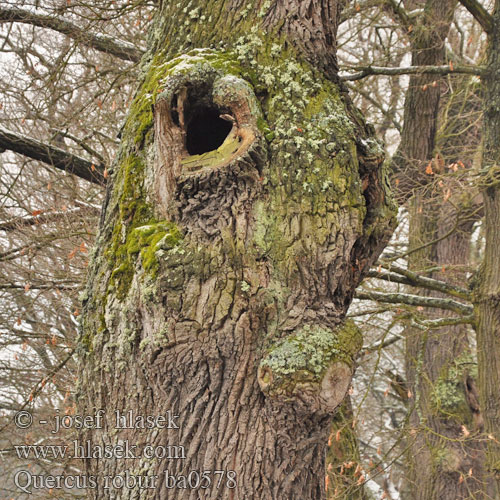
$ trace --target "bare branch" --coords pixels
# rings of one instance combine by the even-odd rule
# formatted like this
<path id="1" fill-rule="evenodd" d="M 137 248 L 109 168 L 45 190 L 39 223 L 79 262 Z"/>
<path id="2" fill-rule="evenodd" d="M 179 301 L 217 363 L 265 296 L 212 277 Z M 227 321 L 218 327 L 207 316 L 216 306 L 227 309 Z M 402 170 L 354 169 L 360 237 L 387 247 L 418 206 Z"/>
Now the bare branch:
<path id="1" fill-rule="evenodd" d="M 101 211 L 91 206 L 85 207 L 78 207 L 66 210 L 67 211 L 49 211 L 35 216 L 19 217 L 6 222 L 0 223 L 0 231 L 11 231 L 20 227 L 37 225 L 52 222 L 68 216 L 87 213 L 91 211 L 98 215 Z"/>
<path id="2" fill-rule="evenodd" d="M 415 287 L 419 287 L 444 293 L 459 298 L 470 300 L 470 292 L 462 287 L 452 285 L 442 281 L 422 276 L 403 268 L 393 265 L 388 267 L 391 272 L 386 273 L 375 271 L 369 271 L 367 276 L 391 282 L 399 283 Z"/>
<path id="3" fill-rule="evenodd" d="M 360 95 L 376 108 L 382 114 L 389 124 L 398 130 L 398 132 L 401 132 L 402 128 L 401 124 L 397 121 L 393 114 L 391 109 L 386 110 L 381 102 L 372 96 L 370 92 L 363 89 L 361 85 L 354 85 L 349 83 L 345 83 L 347 87 Z"/>
<path id="4" fill-rule="evenodd" d="M 105 163 L 105 160 L 103 156 L 95 150 L 90 147 L 85 141 L 78 138 L 66 131 L 54 129 L 55 134 L 69 139 L 74 142 L 92 156 L 100 160 L 100 162 Z"/>
<path id="5" fill-rule="evenodd" d="M 357 71 L 356 73 L 344 75 L 340 75 L 340 80 L 345 81 L 356 81 L 368 76 L 377 75 L 396 76 L 410 74 L 426 74 L 447 75 L 452 73 L 457 74 L 461 74 L 482 75 L 485 69 L 480 66 L 471 66 L 461 65 L 452 67 L 451 65 L 444 65 L 440 66 L 418 66 L 396 67 L 361 66 L 348 68 Z"/>
<path id="6" fill-rule="evenodd" d="M 397 304 L 404 304 L 414 306 L 430 307 L 444 309 L 453 311 L 459 314 L 464 314 L 471 315 L 473 312 L 473 307 L 469 305 L 463 304 L 451 299 L 446 299 L 430 297 L 424 297 L 415 295 L 399 293 L 386 293 L 371 291 L 357 291 L 355 297 L 362 300 L 369 300 Z"/>
<path id="7" fill-rule="evenodd" d="M 104 169 L 102 165 L 95 165 L 91 162 L 81 157 L 72 154 L 58 148 L 0 127 L 0 150 L 10 150 L 33 159 L 38 160 L 75 175 L 90 182 L 101 185 L 105 185 Z"/>
<path id="8" fill-rule="evenodd" d="M 401 340 L 403 340 L 406 338 L 402 335 L 396 334 L 390 338 L 376 343 L 361 350 L 357 358 L 358 360 L 364 356 L 371 353 L 376 351 L 381 350 Z"/>
<path id="9" fill-rule="evenodd" d="M 36 384 L 33 388 L 30 395 L 31 397 L 25 401 L 18 409 L 18 411 L 23 409 L 32 403 L 33 399 L 40 394 L 44 387 L 46 381 L 54 377 L 68 362 L 73 356 L 75 352 L 75 347 L 68 352 L 66 357 L 56 366 L 40 380 Z M 7 423 L 0 428 L 0 432 L 6 429 L 10 423 L 10 418 Z"/>
<path id="10" fill-rule="evenodd" d="M 367 0 L 362 2 L 356 2 L 342 9 L 339 20 L 339 25 L 351 19 L 355 16 L 365 11 L 374 7 L 380 7 L 380 0 Z"/>
<path id="11" fill-rule="evenodd" d="M 44 28 L 48 28 L 63 34 L 99 51 L 104 52 L 124 60 L 135 62 L 139 61 L 143 54 L 137 47 L 126 41 L 117 39 L 106 35 L 89 32 L 68 21 L 56 16 L 39 14 L 23 9 L 8 7 L 0 7 L 0 23 L 5 22 L 16 22 L 28 24 Z"/>
<path id="12" fill-rule="evenodd" d="M 63 290 L 73 290 L 78 289 L 81 285 L 78 283 L 72 285 L 65 282 L 60 282 L 58 283 L 54 282 L 47 282 L 49 283 L 32 285 L 30 284 L 15 284 L 17 283 L 9 284 L 0 284 L 0 290 L 23 290 L 27 291 L 32 290 L 50 290 L 54 289 Z"/>
<path id="13" fill-rule="evenodd" d="M 488 12 L 480 3 L 475 0 L 459 0 L 462 5 L 467 9 L 478 22 L 482 27 L 488 34 L 492 33 L 494 25 L 494 21 L 492 16 Z"/>
<path id="14" fill-rule="evenodd" d="M 457 325 L 462 324 L 474 324 L 475 320 L 474 314 L 469 315 L 457 317 L 446 318 L 442 318 L 434 320 L 418 320 L 414 318 L 412 322 L 412 326 L 422 329 L 423 326 L 425 329 L 434 328 L 441 328 L 445 326 Z"/>

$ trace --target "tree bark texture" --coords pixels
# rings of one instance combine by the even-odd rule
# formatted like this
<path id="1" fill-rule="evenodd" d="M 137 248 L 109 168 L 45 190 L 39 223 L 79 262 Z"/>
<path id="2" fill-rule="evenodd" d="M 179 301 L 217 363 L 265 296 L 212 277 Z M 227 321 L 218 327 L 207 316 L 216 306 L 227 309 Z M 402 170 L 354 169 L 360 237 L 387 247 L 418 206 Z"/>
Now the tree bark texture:
<path id="1" fill-rule="evenodd" d="M 485 468 L 485 453 L 482 416 L 478 395 L 476 361 L 471 351 L 465 326 L 456 325 L 426 330 L 408 329 L 407 350 L 407 374 L 412 397 L 410 428 L 414 435 L 409 456 L 410 472 L 410 498 L 495 498 L 494 485 Z M 411 219 L 412 229 L 411 247 L 421 249 L 410 256 L 411 266 L 418 271 L 433 268 L 432 276 L 454 285 L 465 282 L 467 278 L 463 270 L 469 265 L 470 243 L 474 225 L 482 215 L 477 189 L 463 190 L 463 181 L 456 171 L 448 176 L 441 176 L 438 183 L 435 179 L 421 196 L 413 198 Z M 471 169 L 480 145 L 480 134 L 477 128 L 460 124 L 461 120 L 452 120 L 448 125 L 446 116 L 468 116 L 471 121 L 478 112 L 477 103 L 474 97 L 476 85 L 461 77 L 453 79 L 454 93 L 444 99 L 440 121 L 441 134 L 436 141 L 436 146 L 440 152 L 443 164 L 456 165 L 459 160 L 467 169 Z M 435 316 L 435 310 L 424 310 L 424 318 Z M 438 313 L 440 317 L 452 316 L 456 314 L 444 310 Z M 432 293 L 433 296 L 443 297 L 443 294 Z M 461 131 L 467 129 L 467 138 Z"/>
<path id="2" fill-rule="evenodd" d="M 493 27 L 488 40 L 488 61 L 487 74 L 482 81 L 484 97 L 484 143 L 482 176 L 480 182 L 484 203 L 485 249 L 483 262 L 477 275 L 473 280 L 474 302 L 477 319 L 477 336 L 480 398 L 488 444 L 487 457 L 487 466 L 495 477 L 500 492 L 500 311 L 500 197 L 500 150 L 499 145 L 500 127 L 500 4 L 496 0 L 493 13 Z"/>
<path id="3" fill-rule="evenodd" d="M 484 441 L 481 437 L 483 425 L 478 397 L 476 364 L 468 343 L 468 331 L 465 325 L 450 326 L 424 330 L 408 327 L 406 347 L 407 364 L 406 371 L 411 397 L 408 402 L 410 410 L 409 424 L 408 483 L 410 492 L 408 499 L 466 499 L 489 498 L 490 487 L 484 469 Z M 414 269 L 440 266 L 448 271 L 432 273 L 432 277 L 444 279 L 452 284 L 462 282 L 466 277 L 462 270 L 469 260 L 470 241 L 474 219 L 466 219 L 450 236 L 428 246 L 411 257 L 411 264 Z M 435 208 L 435 213 L 413 214 L 414 231 L 417 220 L 420 226 L 412 239 L 415 247 L 438 240 L 440 236 L 447 234 L 456 223 L 457 213 L 451 205 L 444 209 Z M 425 318 L 455 316 L 454 312 L 425 309 L 423 313 Z M 443 296 L 438 292 L 432 292 L 431 296 Z M 415 203 L 416 212 L 422 203 Z M 426 199 L 426 209 L 431 203 Z"/>
<path id="4" fill-rule="evenodd" d="M 487 498 L 488 483 L 485 479 L 484 462 L 484 448 L 478 434 L 483 430 L 474 373 L 474 362 L 468 345 L 467 328 L 463 325 L 424 329 L 406 328 L 406 376 L 409 393 L 408 451 L 407 456 L 408 470 L 406 490 L 403 497 L 414 500 Z M 436 149 L 442 86 L 434 75 L 411 76 L 405 103 L 404 124 L 400 146 L 395 158 L 396 176 L 398 183 L 398 199 L 409 200 L 410 231 L 409 244 L 411 253 L 408 260 L 409 268 L 418 273 L 426 273 L 427 269 L 444 268 L 447 273 L 433 272 L 428 276 L 455 284 L 462 283 L 467 278 L 463 272 L 452 270 L 463 268 L 469 262 L 469 248 L 473 225 L 476 220 L 473 203 L 453 177 L 441 181 L 441 187 L 435 180 L 437 175 L 445 173 L 444 164 L 464 160 L 462 144 L 454 144 L 453 135 L 439 143 L 440 151 Z M 409 35 L 412 49 L 412 65 L 440 65 L 446 62 L 445 41 L 457 2 L 453 0 L 445 2 L 408 2 L 407 8 L 423 7 L 423 11 Z M 425 309 L 423 319 L 454 316 L 456 312 Z M 444 298 L 443 293 L 423 291 L 423 295 Z M 453 107 L 453 101 L 444 104 Z"/>
<path id="5" fill-rule="evenodd" d="M 93 498 L 219 499 L 317 499 L 325 497 L 324 462 L 331 420 L 348 390 L 361 340 L 358 330 L 344 318 L 355 288 L 386 243 L 394 223 L 394 209 L 388 197 L 382 166 L 383 155 L 370 130 L 336 83 L 335 34 L 339 4 L 332 0 L 258 2 L 254 5 L 235 0 L 162 2 L 150 36 L 150 48 L 143 62 L 143 78 L 122 133 L 120 154 L 110 179 L 99 236 L 88 279 L 81 333 L 80 413 L 106 410 L 106 428 L 85 430 L 81 438 L 100 445 L 127 442 L 138 446 L 136 457 L 118 460 L 87 459 L 87 472 L 100 480 L 90 493 Z M 169 429 L 115 429 L 113 425 L 115 410 L 130 410 L 139 415 L 176 415 L 176 426 Z M 192 471 L 236 471 L 218 484 L 217 477 L 205 488 L 169 488 L 169 476 L 187 475 Z M 137 477 L 158 477 L 155 488 L 105 488 L 102 477 L 123 475 L 127 471 Z M 146 446 L 184 446 L 185 458 L 144 458 Z"/>
<path id="6" fill-rule="evenodd" d="M 400 145 L 394 157 L 394 164 L 397 198 L 402 203 L 408 200 L 414 191 L 426 185 L 430 180 L 425 171 L 428 163 L 433 157 L 434 153 L 436 134 L 436 129 L 441 91 L 440 77 L 432 74 L 410 75 L 409 85 L 405 101 L 403 125 Z M 412 66 L 438 66 L 444 63 L 446 57 L 445 42 L 457 3 L 457 0 L 448 0 L 440 2 L 418 0 L 408 2 L 408 9 L 423 8 L 418 20 L 408 27 L 412 56 Z"/>

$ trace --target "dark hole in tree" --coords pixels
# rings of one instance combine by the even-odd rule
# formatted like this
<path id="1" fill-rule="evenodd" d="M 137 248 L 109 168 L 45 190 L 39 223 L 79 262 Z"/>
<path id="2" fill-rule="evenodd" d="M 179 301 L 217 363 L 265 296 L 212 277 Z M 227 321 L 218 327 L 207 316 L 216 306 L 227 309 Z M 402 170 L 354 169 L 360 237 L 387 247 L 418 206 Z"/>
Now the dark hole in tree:
<path id="1" fill-rule="evenodd" d="M 187 126 L 186 137 L 186 147 L 189 154 L 192 155 L 202 154 L 217 149 L 225 140 L 232 128 L 232 123 L 220 118 L 220 111 L 214 108 L 204 107 L 199 107 L 194 110 Z"/>
<path id="2" fill-rule="evenodd" d="M 179 115 L 178 107 L 179 105 L 179 95 L 176 94 L 172 99 L 170 107 L 171 111 L 171 116 L 174 124 L 178 127 L 180 126 Z"/>
<path id="3" fill-rule="evenodd" d="M 179 115 L 177 111 L 178 110 L 173 109 L 171 112 L 171 114 L 174 125 L 179 126 L 180 124 L 179 119 Z"/>

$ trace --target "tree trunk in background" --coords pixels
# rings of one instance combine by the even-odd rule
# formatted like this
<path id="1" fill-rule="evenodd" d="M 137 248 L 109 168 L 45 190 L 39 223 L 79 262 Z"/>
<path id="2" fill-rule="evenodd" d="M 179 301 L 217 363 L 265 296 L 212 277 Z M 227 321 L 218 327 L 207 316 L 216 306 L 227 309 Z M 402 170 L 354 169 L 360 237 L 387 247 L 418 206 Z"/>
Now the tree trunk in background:
<path id="1" fill-rule="evenodd" d="M 161 2 L 151 34 L 149 51 L 143 62 L 143 79 L 123 130 L 120 152 L 110 180 L 97 246 L 90 268 L 80 339 L 81 371 L 79 404 L 82 415 L 105 409 L 104 428 L 86 429 L 81 438 L 100 446 L 124 443 L 137 447 L 126 459 L 87 459 L 87 470 L 99 483 L 90 493 L 93 498 L 224 499 L 321 499 L 325 493 L 324 461 L 331 421 L 349 386 L 353 371 L 353 360 L 362 343 L 359 332 L 344 317 L 358 283 L 384 247 L 394 224 L 394 208 L 388 200 L 382 168 L 382 153 L 371 132 L 336 83 L 335 34 L 340 5 L 336 0 L 262 2 L 254 8 L 239 0 Z M 167 415 L 167 428 L 115 428 L 115 410 L 141 416 Z M 136 478 L 131 488 L 121 487 L 119 480 L 106 489 L 106 476 L 126 475 Z M 192 489 L 181 486 L 183 475 L 196 482 L 197 473 L 201 483 Z M 167 454 L 151 460 L 149 454 L 167 449 Z M 215 471 L 226 471 L 222 481 Z"/>
<path id="2" fill-rule="evenodd" d="M 425 174 L 426 165 L 433 158 L 441 91 L 441 85 L 436 84 L 440 79 L 433 74 L 410 75 L 408 90 L 405 99 L 403 126 L 400 145 L 394 157 L 394 166 L 398 200 L 402 204 L 410 198 L 413 193 L 429 182 L 429 176 Z M 405 3 L 407 10 L 424 9 L 411 26 L 406 26 L 411 46 L 412 62 L 413 66 L 443 64 L 445 60 L 445 42 L 458 0 L 448 0 L 437 2 L 430 0 L 410 0 Z"/>
<path id="3" fill-rule="evenodd" d="M 407 373 L 410 390 L 412 394 L 409 426 L 411 449 L 409 456 L 409 481 L 411 490 L 410 499 L 466 499 L 489 498 L 484 468 L 484 449 L 479 434 L 482 429 L 482 423 L 476 386 L 475 360 L 470 351 L 468 340 L 468 328 L 464 325 L 450 325 L 445 327 L 422 330 L 412 328 L 407 331 Z M 458 224 L 453 234 L 413 254 L 410 260 L 413 269 L 423 271 L 428 268 L 442 266 L 445 272 L 427 273 L 431 277 L 454 284 L 463 283 L 466 278 L 463 268 L 469 262 L 470 242 L 474 218 L 465 218 L 462 224 Z M 419 217 L 424 231 L 434 226 L 435 232 L 429 231 L 424 242 L 434 241 L 447 234 L 455 225 L 459 216 L 453 208 L 441 210 L 436 206 L 436 216 Z M 424 310 L 424 318 L 443 318 L 455 316 L 451 311 Z M 414 247 L 421 245 L 423 240 L 413 240 Z M 428 200 L 425 208 L 430 208 Z M 432 296 L 441 296 L 435 292 Z"/>
<path id="4" fill-rule="evenodd" d="M 334 417 L 328 442 L 329 446 L 326 459 L 327 463 L 327 499 L 364 500 L 368 498 L 364 489 L 365 475 L 361 464 L 358 440 L 353 422 L 354 417 L 350 397 L 346 398 Z"/>
<path id="5" fill-rule="evenodd" d="M 411 397 L 409 401 L 408 472 L 405 498 L 416 500 L 449 500 L 485 498 L 487 489 L 484 476 L 484 450 L 476 434 L 482 429 L 466 326 L 462 325 L 452 325 L 441 328 L 429 329 L 406 328 L 406 377 Z M 467 279 L 463 268 L 469 263 L 470 239 L 475 219 L 472 215 L 460 211 L 460 207 L 471 207 L 470 199 L 465 200 L 459 184 L 445 179 L 441 186 L 434 182 L 435 175 L 444 173 L 445 159 L 435 151 L 441 86 L 434 75 L 411 76 L 405 104 L 405 116 L 400 147 L 395 157 L 396 175 L 400 200 L 409 200 L 409 250 L 408 265 L 411 270 L 454 284 L 462 283 Z M 457 2 L 452 0 L 444 2 L 429 2 L 412 3 L 411 8 L 423 6 L 423 12 L 410 34 L 412 50 L 412 65 L 440 65 L 446 63 L 444 44 Z M 459 145 L 445 144 L 449 162 L 465 160 L 457 150 Z M 426 318 L 453 316 L 451 312 L 428 309 L 421 313 Z M 429 271 L 438 268 L 447 272 Z"/>
<path id="6" fill-rule="evenodd" d="M 484 142 L 482 175 L 480 181 L 484 203 L 485 249 L 482 265 L 473 283 L 474 301 L 477 320 L 477 335 L 480 400 L 488 443 L 487 456 L 487 466 L 496 479 L 498 491 L 500 492 L 500 320 L 500 153 L 500 77 L 500 2 L 495 1 L 492 19 L 493 28 L 488 38 L 487 73 L 482 79 L 484 96 Z"/>

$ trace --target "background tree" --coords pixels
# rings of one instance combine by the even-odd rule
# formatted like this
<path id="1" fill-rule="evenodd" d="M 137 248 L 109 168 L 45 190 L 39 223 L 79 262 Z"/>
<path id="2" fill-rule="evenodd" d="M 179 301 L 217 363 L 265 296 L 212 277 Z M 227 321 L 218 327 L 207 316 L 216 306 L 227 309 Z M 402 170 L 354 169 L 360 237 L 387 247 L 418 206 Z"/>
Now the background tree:
<path id="1" fill-rule="evenodd" d="M 434 278 L 464 283 L 465 276 L 459 277 L 459 273 L 467 269 L 471 231 L 481 212 L 469 173 L 463 170 L 466 164 L 470 169 L 478 141 L 477 118 L 467 121 L 477 113 L 477 104 L 466 100 L 474 97 L 474 84 L 463 83 L 463 90 L 457 91 L 464 80 L 456 77 L 447 81 L 449 99 L 445 104 L 441 123 L 440 144 L 435 145 L 440 87 L 435 73 L 427 76 L 412 76 L 407 94 L 405 112 L 410 119 L 404 120 L 402 139 L 396 161 L 399 168 L 395 185 L 406 198 L 415 192 L 410 220 L 410 245 L 419 251 L 402 253 L 400 263 L 409 258 L 412 263 L 418 253 L 427 255 L 427 266 L 420 262 L 418 272 L 434 272 Z M 405 397 L 413 416 L 421 425 L 413 425 L 409 442 L 414 442 L 409 455 L 416 477 L 429 476 L 428 480 L 416 483 L 411 497 L 467 498 L 493 494 L 483 475 L 481 448 L 484 436 L 469 433 L 468 426 L 481 430 L 481 420 L 474 382 L 471 377 L 471 370 L 474 366 L 474 356 L 456 353 L 467 344 L 467 329 L 462 326 L 444 326 L 463 322 L 459 317 L 446 320 L 442 316 L 420 306 L 421 312 L 413 311 L 410 317 L 422 324 L 408 330 L 409 345 L 417 346 L 409 356 L 409 381 L 417 379 L 422 386 L 403 383 L 410 398 Z M 454 11 L 443 4 L 430 4 L 415 10 L 416 5 L 391 4 L 394 13 L 409 34 L 414 49 L 413 68 L 419 63 L 440 64 L 444 62 L 444 39 Z M 456 19 L 453 31 L 454 43 L 447 56 L 453 59 L 450 69 L 458 64 L 471 63 L 478 30 L 465 27 L 462 15 Z M 394 269 L 403 275 L 375 272 L 371 275 L 391 281 L 416 285 L 406 278 L 417 277 L 397 265 Z M 368 67 L 361 68 L 362 73 L 397 74 L 392 68 Z M 383 23 L 378 20 L 377 38 L 382 41 Z M 426 292 L 425 284 L 421 282 L 423 293 L 439 296 L 437 289 Z M 437 175 L 445 164 L 451 175 Z M 377 106 L 377 111 L 381 110 L 386 118 L 392 114 L 381 106 Z M 360 94 L 366 101 L 367 92 L 366 81 Z M 444 71 L 444 66 L 434 66 L 433 71 Z M 392 295 L 391 302 L 405 301 Z M 443 318 L 428 322 L 428 316 Z M 466 290 L 461 297 L 470 299 Z M 450 432 L 457 438 L 450 440 Z M 464 183 L 470 187 L 464 192 Z M 372 97 L 368 102 L 377 103 Z"/>
<path id="2" fill-rule="evenodd" d="M 481 174 L 479 180 L 484 202 L 485 232 L 485 248 L 484 257 L 477 278 L 473 283 L 473 299 L 476 310 L 480 401 L 483 412 L 488 441 L 487 458 L 487 465 L 497 481 L 497 487 L 500 491 L 500 397 L 498 389 L 500 385 L 500 371 L 498 362 L 500 351 L 500 310 L 499 306 L 500 286 L 499 278 L 500 256 L 496 246 L 499 238 L 498 223 L 500 219 L 500 196 L 498 172 L 498 166 L 500 159 L 500 152 L 497 138 L 500 131 L 500 118 L 498 114 L 498 104 L 500 100 L 500 89 L 497 75 L 500 68 L 500 48 L 499 44 L 500 26 L 500 4 L 496 0 L 491 15 L 476 2 L 463 0 L 463 4 L 471 12 L 488 34 L 487 59 L 487 67 L 483 80 L 484 108 L 484 145 Z"/>
<path id="3" fill-rule="evenodd" d="M 409 435 L 409 485 L 411 498 L 475 498 L 484 493 L 481 444 L 470 439 L 464 440 L 464 429 L 480 430 L 478 417 L 474 423 L 473 416 L 479 413 L 478 395 L 471 374 L 472 363 L 466 326 L 458 324 L 426 329 L 408 328 L 406 332 L 406 383 L 411 394 L 409 427 L 413 435 Z M 468 264 L 472 231 L 479 212 L 478 208 L 471 200 L 470 190 L 464 195 L 457 175 L 452 171 L 453 179 L 441 176 L 439 181 L 435 180 L 439 173 L 444 173 L 445 165 L 461 164 L 471 168 L 471 161 L 464 156 L 457 156 L 457 147 L 451 147 L 450 139 L 442 144 L 443 149 L 447 146 L 454 156 L 446 158 L 437 147 L 438 115 L 442 84 L 434 75 L 411 75 L 405 103 L 405 116 L 400 146 L 396 156 L 396 176 L 404 198 L 409 198 L 409 245 L 408 268 L 420 274 L 450 282 L 457 285 L 465 281 L 463 270 Z M 412 65 L 431 65 L 452 64 L 463 61 L 450 61 L 445 49 L 445 41 L 451 26 L 457 2 L 422 2 L 422 14 L 416 18 L 409 36 L 412 49 Z M 423 314 L 428 318 L 443 317 L 443 313 L 424 308 Z M 423 290 L 425 295 L 444 296 L 438 292 Z M 441 193 L 447 199 L 444 204 L 438 197 Z M 455 78 L 450 84 L 461 85 Z M 405 13 L 400 10 L 400 18 L 405 19 Z M 453 318 L 456 313 L 450 312 L 446 315 Z M 453 98 L 445 106 L 453 106 Z M 477 138 L 469 136 L 477 144 Z M 443 276 L 443 268 L 449 271 Z"/>
<path id="4" fill-rule="evenodd" d="M 40 419 L 53 417 L 57 407 L 61 414 L 74 412 L 74 390 L 76 378 L 74 355 L 78 319 L 81 311 L 80 293 L 88 262 L 88 254 L 93 244 L 103 197 L 104 170 L 111 164 L 117 145 L 116 136 L 135 83 L 136 69 L 129 59 L 103 53 L 101 49 L 113 47 L 113 40 L 127 39 L 136 52 L 140 52 L 150 11 L 146 2 L 102 2 L 98 5 L 79 3 L 43 2 L 41 9 L 37 3 L 13 2 L 0 8 L 0 44 L 1 48 L 0 99 L 1 196 L 0 209 L 1 275 L 0 279 L 1 383 L 1 440 L 2 457 L 0 496 L 19 498 L 27 497 L 13 483 L 14 473 L 20 469 L 49 473 L 82 470 L 81 463 L 57 459 L 18 458 L 13 446 L 25 444 L 51 445 L 72 440 L 72 434 L 51 434 L 47 425 L 23 431 L 13 426 L 12 415 L 21 408 L 35 410 Z M 59 492 L 60 498 L 73 498 L 77 490 Z M 47 498 L 47 490 L 33 490 L 33 497 Z M 102 45 L 81 44 L 91 36 Z M 67 31 L 59 31 L 61 18 Z M 66 170 L 78 175 L 67 175 Z"/>

